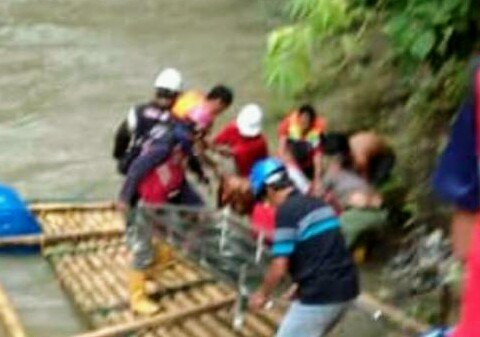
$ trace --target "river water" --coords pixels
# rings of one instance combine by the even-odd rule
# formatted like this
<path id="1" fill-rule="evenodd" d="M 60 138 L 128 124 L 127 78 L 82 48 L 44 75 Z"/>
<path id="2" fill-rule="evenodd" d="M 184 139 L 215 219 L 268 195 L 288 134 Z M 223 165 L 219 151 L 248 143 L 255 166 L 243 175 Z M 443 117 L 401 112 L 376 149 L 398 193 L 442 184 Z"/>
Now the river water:
<path id="1" fill-rule="evenodd" d="M 231 117 L 239 105 L 252 101 L 266 102 L 266 94 L 261 84 L 261 61 L 267 27 L 262 2 L 250 0 L 178 0 L 172 1 L 150 0 L 1 0 L 0 5 L 0 163 L 0 180 L 17 188 L 29 199 L 96 199 L 113 198 L 117 191 L 119 181 L 110 155 L 114 130 L 132 104 L 143 102 L 151 98 L 153 80 L 161 67 L 174 66 L 183 72 L 187 88 L 207 89 L 218 82 L 224 82 L 235 88 L 237 98 L 234 106 L 228 113 Z"/>
<path id="2" fill-rule="evenodd" d="M 240 105 L 251 102 L 267 103 L 267 94 L 261 83 L 261 65 L 268 22 L 264 0 L 41 0 L 0 0 L 0 163 L 0 182 L 16 187 L 24 197 L 30 200 L 60 199 L 64 200 L 111 199 L 115 197 L 120 179 L 116 173 L 110 156 L 114 131 L 132 104 L 146 101 L 152 96 L 152 83 L 157 72 L 164 67 L 172 66 L 182 70 L 187 87 L 205 90 L 217 83 L 223 82 L 235 88 L 236 99 L 226 118 L 232 117 Z M 0 256 L 0 281 L 6 288 L 32 336 L 65 336 L 85 329 L 56 283 L 48 265 L 38 257 L 16 257 Z M 360 335 L 364 337 L 384 335 L 381 328 L 357 313 L 339 332 L 339 336 Z"/>
<path id="3" fill-rule="evenodd" d="M 0 181 L 15 187 L 28 199 L 113 199 L 120 184 L 110 155 L 115 128 L 125 116 L 131 105 L 149 100 L 152 94 L 152 83 L 158 71 L 167 66 L 177 67 L 183 73 L 187 87 L 205 90 L 221 81 L 235 88 L 237 100 L 227 116 L 232 116 L 239 105 L 253 101 L 265 103 L 266 95 L 261 84 L 261 61 L 267 26 L 261 2 L 245 0 L 120 0 L 1 0 L 0 5 L 0 163 Z M 47 264 L 35 257 L 4 257 L 0 258 L 0 280 L 10 294 L 29 332 L 36 336 L 65 336 L 83 329 L 54 280 Z"/>

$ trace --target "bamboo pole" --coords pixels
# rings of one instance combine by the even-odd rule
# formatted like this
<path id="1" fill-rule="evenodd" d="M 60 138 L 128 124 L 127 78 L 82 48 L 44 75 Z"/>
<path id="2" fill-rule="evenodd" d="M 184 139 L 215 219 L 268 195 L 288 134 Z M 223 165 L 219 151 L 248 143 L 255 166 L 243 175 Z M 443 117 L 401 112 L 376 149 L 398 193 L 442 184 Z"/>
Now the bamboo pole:
<path id="1" fill-rule="evenodd" d="M 80 210 L 103 209 L 113 209 L 115 206 L 114 202 L 108 201 L 104 201 L 100 202 L 90 202 L 74 203 L 60 202 L 56 203 L 44 202 L 37 202 L 29 204 L 29 209 L 34 212 L 46 211 L 63 210 Z"/>
<path id="2" fill-rule="evenodd" d="M 6 294 L 2 286 L 0 284 L 0 322 L 6 330 L 7 336 L 12 337 L 25 337 L 27 336 L 23 327 L 21 324 L 17 314 L 14 308 Z"/>
<path id="3" fill-rule="evenodd" d="M 235 301 L 235 296 L 230 296 L 221 300 L 211 303 L 186 309 L 182 312 L 166 313 L 157 315 L 153 317 L 145 318 L 123 324 L 105 328 L 75 336 L 73 337 L 110 337 L 119 336 L 136 330 L 148 328 L 154 326 L 174 323 L 175 322 L 199 315 L 206 312 L 213 311 L 233 305 Z"/>
<path id="4" fill-rule="evenodd" d="M 110 237 L 120 235 L 124 233 L 124 229 L 118 228 L 106 228 L 101 230 L 81 231 L 66 233 L 55 234 L 49 235 L 45 234 L 25 235 L 14 236 L 4 237 L 0 238 L 0 247 L 17 246 L 32 246 L 50 244 L 60 241 L 67 240 L 75 240 L 86 239 L 94 237 Z"/>

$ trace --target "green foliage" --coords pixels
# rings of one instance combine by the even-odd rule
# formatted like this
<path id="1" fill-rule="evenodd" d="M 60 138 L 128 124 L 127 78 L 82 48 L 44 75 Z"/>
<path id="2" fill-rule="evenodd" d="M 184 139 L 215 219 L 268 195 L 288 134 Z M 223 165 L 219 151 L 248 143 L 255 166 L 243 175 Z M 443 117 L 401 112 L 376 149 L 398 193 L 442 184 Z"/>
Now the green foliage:
<path id="1" fill-rule="evenodd" d="M 293 97 L 309 86 L 312 76 L 312 65 L 316 53 L 321 51 L 318 46 L 332 36 L 344 35 L 351 38 L 347 47 L 355 44 L 367 26 L 376 25 L 386 34 L 391 46 L 391 54 L 414 72 L 422 62 L 426 61 L 437 67 L 451 56 L 467 57 L 476 46 L 471 42 L 479 31 L 480 6 L 475 0 L 349 0 L 289 0 L 286 5 L 286 10 L 291 21 L 289 26 L 279 28 L 270 34 L 264 72 L 267 86 L 284 95 Z"/>
<path id="2" fill-rule="evenodd" d="M 392 1 L 385 11 L 388 18 L 384 26 L 384 31 L 393 42 L 393 46 L 397 55 L 404 58 L 408 61 L 423 61 L 433 57 L 438 57 L 442 58 L 453 52 L 449 47 L 454 39 L 466 40 L 470 39 L 470 28 L 477 15 L 472 0 L 412 0 Z"/>
<path id="3" fill-rule="evenodd" d="M 388 135 L 396 150 L 397 162 L 395 191 L 402 190 L 401 199 L 395 202 L 414 216 L 427 217 L 438 210 L 431 197 L 430 176 L 451 120 L 464 92 L 466 80 L 466 64 L 470 57 L 480 46 L 480 2 L 476 0 L 287 0 L 288 26 L 279 28 L 270 33 L 264 68 L 266 83 L 276 94 L 276 108 L 281 111 L 278 97 L 287 98 L 289 103 L 300 97 L 318 98 L 323 113 L 327 115 L 332 128 L 347 130 L 363 128 L 375 129 Z"/>
<path id="4" fill-rule="evenodd" d="M 311 31 L 308 26 L 295 25 L 297 26 L 288 26 L 277 30 L 271 33 L 268 40 L 267 55 L 264 65 L 266 80 L 267 84 L 282 93 L 295 93 L 302 90 L 310 75 L 311 66 L 312 48 Z"/>
<path id="5" fill-rule="evenodd" d="M 266 84 L 278 93 L 289 96 L 293 96 L 301 92 L 307 85 L 310 79 L 313 53 L 315 44 L 332 34 L 348 26 L 350 18 L 347 13 L 347 6 L 345 0 L 299 0 L 289 2 L 287 8 L 293 24 L 273 31 L 269 35 L 264 69 Z"/>

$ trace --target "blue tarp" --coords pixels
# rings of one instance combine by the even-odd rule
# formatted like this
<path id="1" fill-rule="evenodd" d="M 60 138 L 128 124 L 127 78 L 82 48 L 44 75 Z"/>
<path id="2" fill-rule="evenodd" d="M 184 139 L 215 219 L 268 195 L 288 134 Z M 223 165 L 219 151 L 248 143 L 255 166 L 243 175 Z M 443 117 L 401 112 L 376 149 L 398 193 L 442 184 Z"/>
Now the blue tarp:
<path id="1" fill-rule="evenodd" d="M 5 185 L 0 184 L 0 237 L 35 234 L 40 233 L 41 229 L 34 216 L 29 211 L 24 201 L 20 197 L 15 190 Z M 24 247 L 20 248 L 13 247 L 15 248 L 1 249 L 0 252 L 5 253 L 30 252 L 33 250 Z"/>

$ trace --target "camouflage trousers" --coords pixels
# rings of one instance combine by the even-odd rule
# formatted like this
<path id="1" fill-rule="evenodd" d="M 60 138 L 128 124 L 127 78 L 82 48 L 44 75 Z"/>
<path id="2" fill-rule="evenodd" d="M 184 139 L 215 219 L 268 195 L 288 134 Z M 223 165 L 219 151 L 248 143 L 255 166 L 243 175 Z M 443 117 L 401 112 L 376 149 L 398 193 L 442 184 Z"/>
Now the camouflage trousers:
<path id="1" fill-rule="evenodd" d="M 126 240 L 127 246 L 133 255 L 132 266 L 134 269 L 145 270 L 153 264 L 155 255 L 153 240 L 153 226 L 152 222 L 148 220 L 143 210 L 136 207 L 129 210 L 126 216 L 127 225 L 126 230 Z"/>

